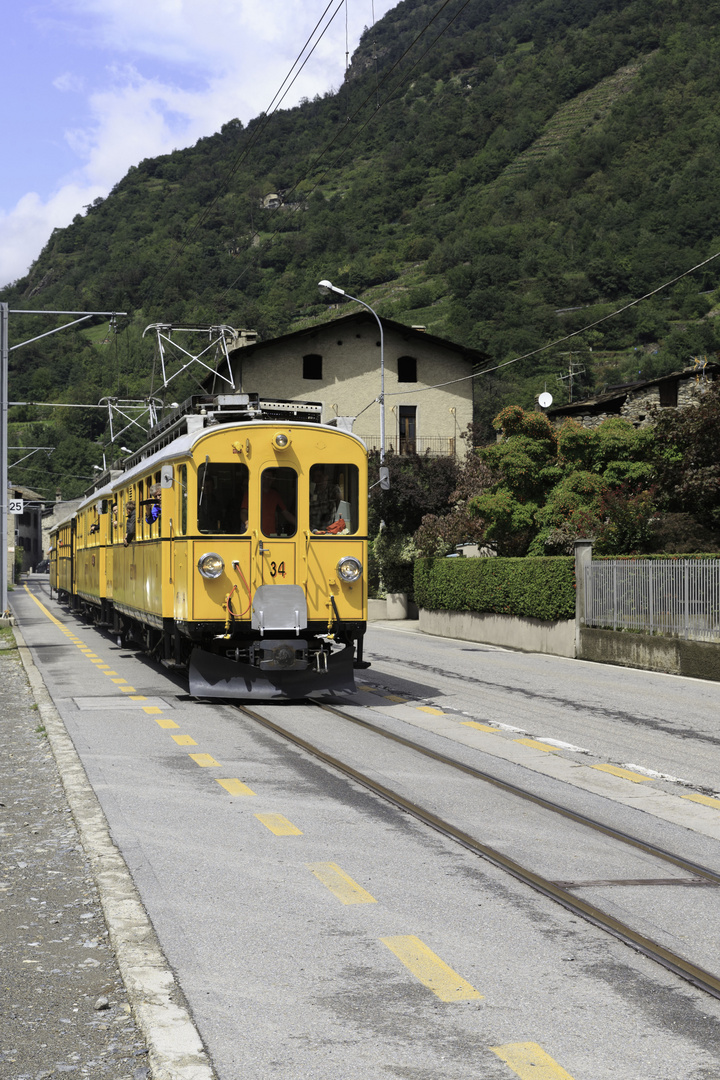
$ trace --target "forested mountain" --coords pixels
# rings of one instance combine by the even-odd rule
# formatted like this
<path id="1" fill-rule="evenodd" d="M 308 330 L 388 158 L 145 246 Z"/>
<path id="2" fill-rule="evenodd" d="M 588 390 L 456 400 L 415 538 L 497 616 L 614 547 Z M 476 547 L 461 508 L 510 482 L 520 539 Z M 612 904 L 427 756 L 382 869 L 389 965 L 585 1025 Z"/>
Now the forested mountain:
<path id="1" fill-rule="evenodd" d="M 104 395 L 143 396 L 151 389 L 152 343 L 140 335 L 148 323 L 231 324 L 273 336 L 329 316 L 316 284 L 325 277 L 372 303 L 380 313 L 483 350 L 493 366 L 542 348 L 591 323 L 593 328 L 484 378 L 480 419 L 486 421 L 506 403 L 526 405 L 546 386 L 560 399 L 565 391 L 555 379 L 573 362 L 584 368 L 584 388 L 664 373 L 719 348 L 712 308 L 720 296 L 720 258 L 604 322 L 599 320 L 720 252 L 720 184 L 716 178 L 720 125 L 720 2 L 713 0 L 437 0 L 433 3 L 404 0 L 363 37 L 341 89 L 244 125 L 236 119 L 187 150 L 143 161 L 66 229 L 55 230 L 31 272 L 1 294 L 15 307 L 127 310 L 114 333 L 105 326 L 57 335 L 11 354 L 11 399 L 96 402 Z M 64 473 L 63 492 L 71 495 L 100 456 L 86 441 L 107 441 L 102 413 L 43 424 L 44 412 L 15 408 L 12 443 L 59 445 L 49 464 L 11 475 L 45 493 Z M 18 341 L 38 333 L 37 320 L 13 317 L 12 337 Z M 269 193 L 281 195 L 281 208 L 262 207 Z"/>

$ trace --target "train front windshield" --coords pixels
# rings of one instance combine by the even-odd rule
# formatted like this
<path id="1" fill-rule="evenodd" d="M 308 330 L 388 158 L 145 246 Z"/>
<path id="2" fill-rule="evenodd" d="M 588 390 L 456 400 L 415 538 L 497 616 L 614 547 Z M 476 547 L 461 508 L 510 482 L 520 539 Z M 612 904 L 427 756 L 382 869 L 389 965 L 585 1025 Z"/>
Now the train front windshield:
<path id="1" fill-rule="evenodd" d="M 359 519 L 358 508 L 359 471 L 357 466 L 349 464 L 316 464 L 310 468 L 310 528 L 313 533 L 350 534 L 357 532 Z"/>
<path id="2" fill-rule="evenodd" d="M 233 534 L 244 533 L 247 529 L 248 505 L 248 468 L 244 463 L 205 463 L 198 468 L 198 531 L 206 533 Z"/>

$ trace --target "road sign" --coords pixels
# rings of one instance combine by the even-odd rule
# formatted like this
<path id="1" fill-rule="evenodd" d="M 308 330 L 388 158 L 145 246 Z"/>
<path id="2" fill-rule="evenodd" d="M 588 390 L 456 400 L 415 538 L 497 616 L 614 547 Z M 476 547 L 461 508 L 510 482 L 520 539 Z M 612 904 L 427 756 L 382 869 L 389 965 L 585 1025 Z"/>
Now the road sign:
<path id="1" fill-rule="evenodd" d="M 21 515 L 24 510 L 24 504 L 23 499 L 10 499 L 8 509 L 9 514 L 14 515 Z"/>

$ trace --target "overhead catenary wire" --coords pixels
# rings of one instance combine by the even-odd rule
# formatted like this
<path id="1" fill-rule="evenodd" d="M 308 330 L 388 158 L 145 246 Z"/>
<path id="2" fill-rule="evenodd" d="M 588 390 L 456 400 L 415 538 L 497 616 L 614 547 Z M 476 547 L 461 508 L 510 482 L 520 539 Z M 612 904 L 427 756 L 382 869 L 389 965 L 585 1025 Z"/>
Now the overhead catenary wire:
<path id="1" fill-rule="evenodd" d="M 640 297 L 605 315 L 581 328 L 536 349 L 522 355 L 481 370 L 470 375 L 414 390 L 405 390 L 388 393 L 384 396 L 402 396 L 420 393 L 473 379 L 488 374 L 532 357 L 556 347 L 572 338 L 576 337 L 648 299 L 705 266 L 720 256 L 719 251 L 687 270 Z"/>

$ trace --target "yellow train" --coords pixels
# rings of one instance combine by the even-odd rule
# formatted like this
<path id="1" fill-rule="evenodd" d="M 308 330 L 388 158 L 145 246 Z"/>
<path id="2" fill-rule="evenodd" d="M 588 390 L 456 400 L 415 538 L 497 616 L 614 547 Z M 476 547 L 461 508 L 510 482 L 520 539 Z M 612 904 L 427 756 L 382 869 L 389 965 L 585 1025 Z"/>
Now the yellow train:
<path id="1" fill-rule="evenodd" d="M 125 470 L 108 474 L 51 536 L 51 583 L 62 600 L 126 640 L 133 640 L 168 666 L 189 669 L 190 692 L 196 696 L 237 698 L 302 697 L 355 690 L 353 668 L 368 666 L 361 655 L 367 618 L 367 449 L 357 435 L 319 423 L 320 404 L 259 400 L 256 394 L 192 398 L 154 428 L 146 445 L 125 461 Z"/>

